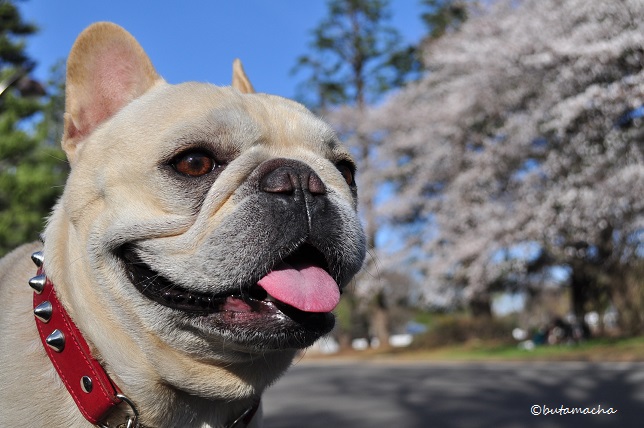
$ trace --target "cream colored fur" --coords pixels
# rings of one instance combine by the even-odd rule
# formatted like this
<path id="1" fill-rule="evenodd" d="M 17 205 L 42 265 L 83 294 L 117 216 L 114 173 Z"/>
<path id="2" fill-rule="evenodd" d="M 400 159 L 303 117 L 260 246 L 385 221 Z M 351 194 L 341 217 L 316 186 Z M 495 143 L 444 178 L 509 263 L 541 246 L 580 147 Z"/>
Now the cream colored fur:
<path id="1" fill-rule="evenodd" d="M 138 291 L 124 283 L 122 270 L 105 249 L 135 235 L 137 240 L 154 242 L 154 250 L 173 259 L 172 266 L 181 266 L 208 250 L 208 241 L 229 216 L 240 216 L 240 190 L 259 164 L 269 159 L 284 157 L 308 164 L 323 180 L 350 233 L 346 251 L 357 254 L 363 251 L 354 195 L 333 163 L 351 157 L 337 140 L 332 130 L 299 104 L 279 97 L 256 93 L 238 61 L 234 63 L 232 88 L 196 83 L 170 85 L 159 77 L 139 44 L 126 31 L 111 23 L 98 23 L 85 30 L 74 45 L 68 63 L 65 132 L 62 144 L 72 168 L 63 196 L 54 209 L 44 234 L 45 270 L 67 310 L 116 384 L 138 404 L 144 425 L 154 427 L 218 427 L 231 420 L 242 411 L 289 367 L 296 349 L 253 351 L 207 334 L 192 334 L 176 330 L 173 311 L 144 298 Z M 38 337 L 31 306 L 32 291 L 26 283 L 36 270 L 28 256 L 42 245 L 30 244 L 14 251 L 0 262 L 0 331 L 4 339 L 0 351 L 0 427 L 80 427 L 89 426 L 77 409 L 46 356 Z M 160 176 L 157 153 L 170 156 L 178 145 L 192 139 L 215 141 L 236 156 L 209 189 L 198 211 L 183 188 L 173 188 Z M 194 272 L 195 277 L 207 281 L 208 273 Z M 253 419 L 253 427 L 261 426 L 260 414 Z M 207 285 L 195 280 L 196 289 Z"/>

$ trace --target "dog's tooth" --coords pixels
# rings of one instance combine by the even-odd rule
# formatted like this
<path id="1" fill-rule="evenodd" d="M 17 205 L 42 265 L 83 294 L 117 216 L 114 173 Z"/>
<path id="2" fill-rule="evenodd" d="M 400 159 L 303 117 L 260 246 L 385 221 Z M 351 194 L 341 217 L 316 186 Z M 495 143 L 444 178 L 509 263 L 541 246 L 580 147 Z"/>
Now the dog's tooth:
<path id="1" fill-rule="evenodd" d="M 173 295 L 172 293 L 168 291 L 164 291 L 162 294 L 162 298 L 167 301 L 170 301 L 172 299 Z"/>
<path id="2" fill-rule="evenodd" d="M 46 276 L 43 274 L 34 277 L 29 280 L 29 284 L 32 289 L 38 294 L 42 293 L 46 283 Z"/>
<path id="3" fill-rule="evenodd" d="M 52 349 L 57 352 L 63 352 L 65 345 L 65 336 L 60 330 L 56 329 L 48 336 L 45 340 L 48 346 Z"/>
<path id="4" fill-rule="evenodd" d="M 195 304 L 197 297 L 191 294 L 188 294 L 186 298 L 187 302 L 187 303 L 192 305 Z"/>
<path id="5" fill-rule="evenodd" d="M 41 267 L 43 265 L 44 261 L 44 256 L 42 251 L 37 251 L 32 254 L 31 257 L 32 260 L 37 267 Z"/>
<path id="6" fill-rule="evenodd" d="M 35 307 L 33 311 L 36 318 L 45 323 L 49 322 L 51 318 L 53 310 L 52 305 L 50 301 L 44 301 Z"/>

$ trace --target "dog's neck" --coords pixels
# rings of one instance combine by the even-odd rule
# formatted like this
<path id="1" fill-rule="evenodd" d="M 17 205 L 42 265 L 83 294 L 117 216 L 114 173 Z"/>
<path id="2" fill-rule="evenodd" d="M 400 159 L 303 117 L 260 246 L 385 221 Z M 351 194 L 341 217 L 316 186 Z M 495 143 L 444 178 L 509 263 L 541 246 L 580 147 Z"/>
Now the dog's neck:
<path id="1" fill-rule="evenodd" d="M 32 259 L 38 268 L 37 275 L 30 280 L 29 284 L 34 290 L 33 306 L 37 326 L 42 343 L 52 363 L 83 416 L 92 424 L 104 427 L 111 414 L 120 407 L 127 408 L 126 412 L 118 411 L 124 417 L 111 426 L 144 427 L 139 422 L 139 415 L 137 407 L 133 400 L 124 395 L 91 353 L 90 347 L 58 299 L 53 284 L 44 274 L 44 258 L 42 252 L 32 253 Z M 260 406 L 260 400 L 258 399 L 224 427 L 229 428 L 241 428 L 249 425 Z"/>

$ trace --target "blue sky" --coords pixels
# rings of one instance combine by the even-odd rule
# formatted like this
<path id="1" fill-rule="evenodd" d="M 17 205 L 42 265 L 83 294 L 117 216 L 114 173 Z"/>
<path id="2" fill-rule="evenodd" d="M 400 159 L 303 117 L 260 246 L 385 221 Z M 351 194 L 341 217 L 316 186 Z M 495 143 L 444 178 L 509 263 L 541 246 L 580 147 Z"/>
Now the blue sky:
<path id="1" fill-rule="evenodd" d="M 152 2 L 115 0 L 106 1 L 70 0 L 63 1 L 32 0 L 18 3 L 24 18 L 40 26 L 40 33 L 27 39 L 27 53 L 39 63 L 34 75 L 38 78 L 46 81 L 51 66 L 58 60 L 66 57 L 77 35 L 89 24 L 99 21 L 112 21 L 124 27 L 136 37 L 150 57 L 158 72 L 171 84 L 191 80 L 204 81 L 220 85 L 230 85 L 232 60 L 237 57 L 241 58 L 255 88 L 259 91 L 290 97 L 295 95 L 297 83 L 304 77 L 290 76 L 290 71 L 299 55 L 308 52 L 307 44 L 311 41 L 310 32 L 326 14 L 325 0 L 234 0 L 156 1 Z M 393 24 L 402 34 L 406 42 L 416 42 L 422 37 L 424 29 L 419 17 L 421 12 L 419 0 L 397 0 L 392 2 Z"/>

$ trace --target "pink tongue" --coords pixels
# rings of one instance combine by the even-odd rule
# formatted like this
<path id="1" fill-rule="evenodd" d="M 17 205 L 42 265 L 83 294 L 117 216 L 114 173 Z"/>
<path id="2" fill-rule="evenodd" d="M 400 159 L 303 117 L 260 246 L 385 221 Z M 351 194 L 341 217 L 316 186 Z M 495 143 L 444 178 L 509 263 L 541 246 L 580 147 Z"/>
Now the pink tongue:
<path id="1" fill-rule="evenodd" d="M 277 300 L 305 312 L 330 312 L 336 307 L 340 299 L 339 287 L 333 278 L 323 269 L 319 267 L 305 264 L 301 265 L 293 265 L 282 263 L 258 281 L 258 285 Z"/>

